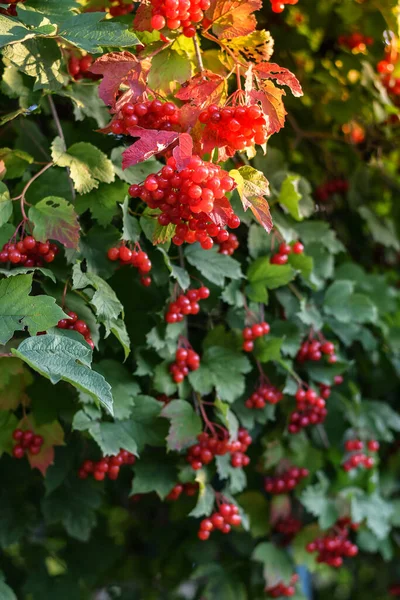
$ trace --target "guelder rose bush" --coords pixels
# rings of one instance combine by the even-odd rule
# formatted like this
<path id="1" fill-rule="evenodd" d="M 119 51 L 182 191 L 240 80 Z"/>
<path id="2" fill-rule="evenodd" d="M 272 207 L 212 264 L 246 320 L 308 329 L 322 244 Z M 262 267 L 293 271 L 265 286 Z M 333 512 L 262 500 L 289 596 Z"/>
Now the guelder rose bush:
<path id="1" fill-rule="evenodd" d="M 5 600 L 118 599 L 257 600 L 282 597 L 355 600 L 371 597 L 382 600 L 399 595 L 398 407 L 400 352 L 398 117 L 398 26 L 392 0 L 315 3 L 309 0 L 155 0 L 137 3 L 120 0 L 21 1 L 0 2 L 2 125 L 0 156 L 0 538 L 0 597 Z"/>

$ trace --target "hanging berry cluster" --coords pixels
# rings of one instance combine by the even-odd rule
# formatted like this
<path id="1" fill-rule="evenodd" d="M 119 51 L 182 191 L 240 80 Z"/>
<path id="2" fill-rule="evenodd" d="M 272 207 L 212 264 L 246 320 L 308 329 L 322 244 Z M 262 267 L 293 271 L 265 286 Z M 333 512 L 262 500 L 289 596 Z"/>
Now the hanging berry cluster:
<path id="1" fill-rule="evenodd" d="M 169 304 L 165 318 L 166 323 L 172 323 L 181 322 L 185 316 L 190 315 L 198 314 L 200 307 L 198 301 L 208 298 L 210 294 L 210 290 L 207 287 L 203 286 L 197 289 L 189 289 L 186 294 L 182 294 L 173 302 Z"/>
<path id="2" fill-rule="evenodd" d="M 335 347 L 333 343 L 328 341 L 320 341 L 311 337 L 309 339 L 303 342 L 297 354 L 296 359 L 298 362 L 303 363 L 308 360 L 317 362 L 321 360 L 324 355 L 328 356 L 328 362 L 332 364 L 337 363 L 337 358 L 335 354 Z"/>
<path id="3" fill-rule="evenodd" d="M 148 274 L 151 270 L 152 264 L 147 254 L 141 250 L 140 245 L 136 243 L 134 251 L 124 244 L 120 246 L 118 247 L 113 247 L 108 250 L 107 255 L 109 260 L 114 261 L 119 260 L 120 265 L 131 265 L 137 269 L 140 276 L 140 282 L 143 286 L 147 287 L 151 285 L 151 278 Z"/>
<path id="4" fill-rule="evenodd" d="M 290 597 L 294 596 L 296 592 L 295 585 L 298 581 L 300 577 L 296 574 L 293 574 L 290 581 L 290 585 L 285 585 L 282 581 L 273 586 L 266 588 L 266 592 L 269 597 L 274 598 L 286 597 Z"/>
<path id="5" fill-rule="evenodd" d="M 400 95 L 400 78 L 394 75 L 396 65 L 399 61 L 399 53 L 397 49 L 394 45 L 388 45 L 385 49 L 385 58 L 377 63 L 377 70 L 381 77 L 381 81 L 391 95 L 396 96 Z"/>
<path id="6" fill-rule="evenodd" d="M 307 544 L 306 548 L 307 552 L 311 553 L 318 552 L 317 562 L 321 563 L 325 563 L 332 567 L 339 568 L 343 563 L 343 557 L 355 557 L 358 553 L 358 547 L 349 540 L 350 529 L 354 530 L 358 530 L 358 524 L 351 523 L 350 519 L 345 518 L 339 520 L 329 533 Z"/>
<path id="7" fill-rule="evenodd" d="M 281 535 L 280 541 L 280 545 L 285 546 L 291 543 L 291 542 L 296 535 L 302 528 L 302 522 L 294 517 L 290 515 L 289 516 L 280 518 L 274 525 L 274 531 Z"/>
<path id="8" fill-rule="evenodd" d="M 296 5 L 298 2 L 298 0 L 270 0 L 271 2 L 271 7 L 273 12 L 278 13 L 282 13 L 284 10 L 286 5 Z"/>
<path id="9" fill-rule="evenodd" d="M 12 434 L 13 440 L 17 442 L 12 451 L 14 458 L 21 459 L 28 453 L 31 455 L 38 455 L 40 452 L 45 439 L 40 435 L 36 435 L 33 431 L 29 429 L 27 430 L 15 429 Z"/>
<path id="10" fill-rule="evenodd" d="M 2 251 L 0 253 L 0 263 L 5 263 L 9 262 L 13 265 L 21 265 L 25 267 L 41 267 L 44 263 L 50 263 L 54 261 L 55 257 L 59 250 L 58 245 L 47 242 L 37 242 L 33 236 L 26 236 L 15 243 L 11 241 L 3 245 Z"/>
<path id="11" fill-rule="evenodd" d="M 341 179 L 336 179 L 324 183 L 317 187 L 315 191 L 315 195 L 317 200 L 321 202 L 327 202 L 332 195 L 336 194 L 343 195 L 347 193 L 349 186 L 348 181 Z"/>
<path id="12" fill-rule="evenodd" d="M 251 437 L 246 429 L 240 428 L 238 432 L 238 440 L 229 442 L 228 432 L 224 432 L 219 435 L 211 435 L 206 432 L 201 433 L 197 437 L 198 443 L 190 447 L 187 451 L 186 460 L 194 470 L 199 470 L 205 465 L 211 463 L 215 456 L 220 456 L 231 453 L 231 465 L 236 468 L 247 466 L 250 461 L 249 457 L 245 454 L 252 441 Z"/>
<path id="13" fill-rule="evenodd" d="M 265 490 L 272 495 L 278 495 L 287 493 L 294 489 L 303 479 L 309 475 L 309 471 L 304 468 L 292 467 L 278 475 L 265 478 L 264 485 Z"/>
<path id="14" fill-rule="evenodd" d="M 237 236 L 233 233 L 229 233 L 227 239 L 220 242 L 219 243 L 219 248 L 218 252 L 221 254 L 230 256 L 233 255 L 234 251 L 239 247 L 239 242 Z"/>
<path id="15" fill-rule="evenodd" d="M 262 409 L 268 404 L 276 404 L 283 399 L 283 393 L 278 389 L 272 385 L 268 383 L 263 383 L 257 388 L 245 402 L 245 406 L 250 409 Z"/>
<path id="16" fill-rule="evenodd" d="M 87 324 L 84 320 L 78 318 L 78 316 L 75 312 L 71 311 L 66 311 L 70 319 L 63 319 L 58 322 L 57 328 L 62 329 L 67 329 L 76 331 L 82 335 L 85 339 L 92 349 L 94 349 L 94 343 L 91 337 L 91 333 L 89 328 Z"/>
<path id="17" fill-rule="evenodd" d="M 261 108 L 255 104 L 246 106 L 246 105 L 220 107 L 214 104 L 212 104 L 199 114 L 199 121 L 205 125 L 203 135 L 208 141 L 213 143 L 213 147 L 226 147 L 226 152 L 228 156 L 233 156 L 237 151 L 241 151 L 255 144 L 261 145 L 265 143 L 268 137 L 267 120 Z"/>
<path id="18" fill-rule="evenodd" d="M 153 209 L 159 208 L 162 214 L 158 218 L 159 225 L 166 226 L 171 223 L 177 226 L 172 241 L 175 245 L 181 245 L 185 242 L 189 243 L 200 242 L 203 249 L 210 249 L 213 245 L 213 237 L 219 241 L 224 241 L 218 237 L 223 228 L 215 223 L 216 219 L 213 212 L 218 206 L 223 206 L 228 227 L 235 228 L 239 226 L 240 221 L 231 208 L 225 193 L 233 190 L 236 184 L 226 171 L 213 163 L 204 161 L 199 156 L 192 156 L 186 168 L 180 171 L 177 168 L 175 158 L 171 157 L 167 159 L 167 164 L 156 174 L 148 176 L 142 185 L 132 185 L 129 189 L 130 196 L 139 197 Z"/>
<path id="19" fill-rule="evenodd" d="M 150 100 L 133 103 L 129 102 L 123 105 L 117 116 L 112 122 L 110 127 L 112 132 L 117 135 L 129 133 L 129 129 L 138 126 L 146 129 L 150 129 L 170 131 L 172 130 L 177 131 L 180 129 L 179 124 L 179 110 L 176 105 L 171 102 L 163 102 L 158 99 Z"/>
<path id="20" fill-rule="evenodd" d="M 220 530 L 222 533 L 227 534 L 231 531 L 232 526 L 238 527 L 241 523 L 241 518 L 238 507 L 236 505 L 225 502 L 219 506 L 218 510 L 209 517 L 206 518 L 201 521 L 198 533 L 198 538 L 203 541 L 209 539 L 211 532 L 216 529 Z"/>
<path id="21" fill-rule="evenodd" d="M 175 355 L 175 362 L 170 365 L 169 370 L 171 374 L 173 381 L 178 384 L 183 382 L 184 378 L 189 374 L 189 371 L 194 371 L 198 369 L 200 365 L 200 357 L 195 351 L 190 348 L 178 348 Z"/>
<path id="22" fill-rule="evenodd" d="M 362 450 L 364 449 L 364 445 L 363 441 L 356 439 L 350 439 L 345 442 L 345 448 L 347 452 L 354 452 L 342 465 L 343 469 L 347 472 L 360 466 L 363 466 L 367 469 L 372 469 L 375 463 L 374 458 L 365 454 Z M 372 453 L 378 452 L 380 446 L 378 440 L 369 440 L 367 443 L 367 449 Z"/>
<path id="23" fill-rule="evenodd" d="M 242 332 L 243 342 L 242 349 L 246 352 L 251 352 L 254 348 L 254 340 L 258 338 L 269 334 L 270 328 L 269 324 L 264 321 L 260 323 L 255 324 L 250 327 L 245 327 Z"/>
<path id="24" fill-rule="evenodd" d="M 151 23 L 151 27 L 156 30 L 161 30 L 165 28 L 172 30 L 182 29 L 183 35 L 190 38 L 196 36 L 196 24 L 200 23 L 204 17 L 204 13 L 210 6 L 210 0 L 151 0 L 152 12 Z"/>
<path id="25" fill-rule="evenodd" d="M 311 425 L 315 425 L 323 422 L 327 415 L 326 403 L 324 399 L 318 395 L 315 391 L 311 389 L 305 390 L 300 387 L 297 391 L 295 396 L 297 405 L 297 410 L 291 413 L 288 429 L 290 434 L 298 434 L 302 429 Z"/>
<path id="26" fill-rule="evenodd" d="M 355 50 L 358 52 L 365 52 L 368 46 L 372 45 L 374 43 L 374 39 L 370 36 L 366 36 L 357 32 L 353 33 L 339 36 L 338 40 L 338 44 L 351 50 Z"/>
<path id="27" fill-rule="evenodd" d="M 287 264 L 290 253 L 297 254 L 302 254 L 304 250 L 304 246 L 301 242 L 297 241 L 291 245 L 285 243 L 281 243 L 276 254 L 272 255 L 270 260 L 271 264 L 280 265 Z"/>
<path id="28" fill-rule="evenodd" d="M 104 456 L 100 461 L 85 460 L 79 470 L 78 475 L 80 479 L 87 479 L 89 475 L 93 475 L 93 478 L 98 481 L 103 481 L 106 476 L 111 480 L 115 480 L 118 478 L 121 466 L 126 465 L 133 465 L 136 461 L 136 457 L 131 453 L 126 450 L 121 450 L 116 456 Z"/>
<path id="29" fill-rule="evenodd" d="M 183 483 L 185 484 L 177 483 L 174 487 L 166 497 L 166 500 L 171 501 L 177 501 L 183 492 L 187 496 L 195 496 L 198 492 L 199 486 L 197 482 L 193 483 Z"/>

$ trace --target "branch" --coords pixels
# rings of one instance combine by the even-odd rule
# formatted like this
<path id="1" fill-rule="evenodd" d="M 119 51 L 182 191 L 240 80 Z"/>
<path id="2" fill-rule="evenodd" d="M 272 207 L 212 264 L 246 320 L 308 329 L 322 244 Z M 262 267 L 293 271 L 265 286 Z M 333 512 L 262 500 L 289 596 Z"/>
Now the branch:
<path id="1" fill-rule="evenodd" d="M 47 164 L 30 179 L 25 186 L 22 191 L 21 195 L 17 197 L 12 199 L 13 201 L 20 200 L 20 205 L 21 211 L 24 221 L 28 220 L 25 210 L 25 206 L 24 206 L 26 202 L 25 197 L 27 191 L 33 182 L 43 174 L 48 169 L 53 166 L 52 162 Z"/>
<path id="2" fill-rule="evenodd" d="M 197 36 L 196 34 L 193 38 L 193 42 L 197 61 L 199 70 L 202 72 L 204 69 L 203 61 L 202 59 L 201 50 Z"/>

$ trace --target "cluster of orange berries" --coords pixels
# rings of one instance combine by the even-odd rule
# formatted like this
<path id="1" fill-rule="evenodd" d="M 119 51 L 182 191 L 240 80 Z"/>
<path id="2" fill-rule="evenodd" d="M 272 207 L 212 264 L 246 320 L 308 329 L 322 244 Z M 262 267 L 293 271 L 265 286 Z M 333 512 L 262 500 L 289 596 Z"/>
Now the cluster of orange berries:
<path id="1" fill-rule="evenodd" d="M 278 13 L 282 13 L 284 10 L 286 5 L 296 5 L 298 2 L 298 0 L 270 0 L 271 2 L 271 7 L 273 12 Z"/>
<path id="2" fill-rule="evenodd" d="M 210 6 L 210 0 L 151 0 L 152 12 L 151 23 L 151 27 L 156 30 L 161 30 L 165 28 L 172 30 L 177 30 L 181 28 L 183 35 L 190 38 L 195 36 L 196 32 L 196 24 L 201 22 L 204 17 L 204 13 Z"/>
<path id="3" fill-rule="evenodd" d="M 365 52 L 366 48 L 374 43 L 374 39 L 370 36 L 366 36 L 357 32 L 353 33 L 339 36 L 338 41 L 339 45 L 343 46 L 351 50 L 356 50 L 359 52 Z"/>

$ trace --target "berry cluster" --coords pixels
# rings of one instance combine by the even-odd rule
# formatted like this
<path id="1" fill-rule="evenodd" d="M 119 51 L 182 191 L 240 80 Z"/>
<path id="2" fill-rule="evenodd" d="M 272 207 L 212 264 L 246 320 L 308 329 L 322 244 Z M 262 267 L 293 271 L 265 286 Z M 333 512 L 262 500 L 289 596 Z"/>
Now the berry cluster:
<path id="1" fill-rule="evenodd" d="M 270 330 L 269 324 L 265 322 L 261 322 L 253 325 L 250 327 L 245 327 L 242 332 L 243 342 L 242 349 L 246 352 L 251 352 L 254 348 L 254 340 L 260 337 L 264 336 L 268 334 Z"/>
<path id="2" fill-rule="evenodd" d="M 84 78 L 89 79 L 95 80 L 99 79 L 99 75 L 94 74 L 89 71 L 94 59 L 90 54 L 83 56 L 71 55 L 68 61 L 68 71 L 71 76 L 75 80 L 79 80 Z"/>
<path id="3" fill-rule="evenodd" d="M 337 363 L 337 358 L 335 354 L 335 347 L 333 343 L 328 341 L 321 341 L 314 339 L 309 339 L 303 342 L 297 354 L 296 358 L 298 362 L 303 363 L 309 360 L 316 362 L 320 361 L 323 355 L 328 356 L 328 362 L 332 364 Z"/>
<path id="4" fill-rule="evenodd" d="M 141 250 L 139 244 L 137 249 L 132 250 L 124 244 L 118 247 L 113 247 L 108 250 L 107 255 L 110 261 L 119 261 L 121 265 L 127 265 L 129 264 L 137 268 L 140 277 L 140 281 L 143 286 L 147 287 L 151 285 L 151 278 L 148 274 L 151 270 L 152 264 L 147 254 Z"/>
<path id="5" fill-rule="evenodd" d="M 94 349 L 94 344 L 91 338 L 91 333 L 89 328 L 87 324 L 84 320 L 78 318 L 78 315 L 72 311 L 67 312 L 69 319 L 63 319 L 58 322 L 57 327 L 61 329 L 65 329 L 74 330 L 81 334 L 85 339 L 92 349 Z"/>
<path id="6" fill-rule="evenodd" d="M 245 454 L 252 441 L 251 437 L 246 429 L 240 428 L 238 432 L 238 439 L 230 443 L 227 432 L 221 437 L 208 435 L 207 431 L 197 435 L 198 443 L 190 447 L 187 452 L 186 460 L 191 465 L 192 469 L 197 470 L 201 469 L 205 465 L 211 463 L 215 456 L 219 456 L 231 453 L 231 463 L 233 467 L 238 468 L 248 465 L 250 461 L 249 457 Z"/>
<path id="7" fill-rule="evenodd" d="M 311 553 L 318 552 L 317 562 L 321 563 L 325 563 L 333 567 L 338 568 L 343 564 L 343 557 L 353 557 L 357 555 L 359 548 L 348 539 L 350 529 L 357 530 L 358 524 L 351 523 L 350 519 L 345 518 L 339 520 L 330 532 L 324 536 L 309 543 L 306 547 L 307 552 Z"/>
<path id="8" fill-rule="evenodd" d="M 380 75 L 383 84 L 391 95 L 396 96 L 400 95 L 400 78 L 393 75 L 396 66 L 399 60 L 399 54 L 397 49 L 391 45 L 385 49 L 386 57 L 377 64 L 377 70 Z"/>
<path id="9" fill-rule="evenodd" d="M 179 130 L 179 109 L 171 102 L 163 102 L 157 98 L 152 101 L 143 101 L 135 103 L 128 102 L 124 104 L 118 115 L 112 122 L 110 127 L 112 132 L 117 135 L 129 133 L 129 128 L 138 126 L 145 129 L 166 130 Z"/>
<path id="10" fill-rule="evenodd" d="M 174 323 L 183 321 L 184 316 L 198 314 L 200 309 L 198 301 L 209 298 L 210 291 L 207 287 L 203 286 L 197 289 L 189 289 L 185 294 L 181 294 L 175 301 L 170 303 L 164 320 L 168 323 Z"/>
<path id="11" fill-rule="evenodd" d="M 349 186 L 348 181 L 341 179 L 336 179 L 327 182 L 318 186 L 315 192 L 316 199 L 321 202 L 327 202 L 331 196 L 335 194 L 339 194 L 343 195 L 347 193 Z"/>
<path id="12" fill-rule="evenodd" d="M 160 30 L 166 27 L 171 30 L 176 30 L 182 28 L 183 35 L 190 38 L 196 36 L 196 24 L 201 22 L 204 17 L 204 13 L 210 6 L 210 0 L 151 0 L 152 9 L 151 26 L 154 30 Z"/>
<path id="13" fill-rule="evenodd" d="M 1 252 L 0 253 L 0 263 L 4 263 L 9 262 L 15 265 L 21 265 L 25 267 L 39 267 L 43 266 L 43 262 L 48 263 L 53 262 L 55 257 L 59 250 L 58 245 L 47 242 L 37 242 L 33 236 L 26 236 L 15 243 L 11 242 L 4 244 Z"/>
<path id="14" fill-rule="evenodd" d="M 226 151 L 229 156 L 233 156 L 236 151 L 241 151 L 250 146 L 257 144 L 264 144 L 268 138 L 267 121 L 260 106 L 256 105 L 244 106 L 246 105 L 220 107 L 212 103 L 208 108 L 200 113 L 199 117 L 199 121 L 205 125 L 204 133 L 204 137 L 213 141 L 215 147 L 226 147 Z"/>
<path id="15" fill-rule="evenodd" d="M 238 507 L 236 505 L 228 503 L 224 503 L 220 505 L 218 510 L 208 517 L 201 521 L 198 533 L 198 538 L 203 541 L 207 540 L 210 536 L 210 534 L 215 528 L 226 534 L 231 531 L 231 526 L 239 526 L 241 523 L 241 518 Z"/>
<path id="16" fill-rule="evenodd" d="M 25 2 L 25 0 L 8 0 L 4 1 L 0 1 L 0 4 L 8 4 L 7 8 L 1 8 L 0 6 L 0 14 L 4 14 L 4 15 L 16 17 L 17 15 L 17 4 L 20 2 Z"/>
<path id="17" fill-rule="evenodd" d="M 343 469 L 347 472 L 360 466 L 363 466 L 367 469 L 372 469 L 375 463 L 374 458 L 360 451 L 364 449 L 364 444 L 361 440 L 355 439 L 350 439 L 345 442 L 345 448 L 347 452 L 354 452 L 343 464 Z M 378 440 L 371 440 L 367 442 L 367 449 L 372 453 L 378 452 L 380 446 Z"/>
<path id="18" fill-rule="evenodd" d="M 309 471 L 304 468 L 292 467 L 278 475 L 271 477 L 266 477 L 264 483 L 265 490 L 272 495 L 278 495 L 287 493 L 294 489 L 303 479 L 309 475 Z"/>
<path id="19" fill-rule="evenodd" d="M 370 36 L 366 36 L 357 32 L 355 32 L 348 35 L 343 35 L 339 36 L 338 40 L 338 44 L 351 50 L 355 50 L 358 52 L 365 52 L 368 46 L 372 45 L 374 43 L 374 39 Z"/>
<path id="20" fill-rule="evenodd" d="M 13 439 L 17 442 L 13 449 L 13 456 L 18 459 L 23 458 L 26 453 L 33 455 L 37 455 L 40 453 L 44 440 L 41 435 L 37 435 L 31 430 L 27 430 L 15 429 L 12 435 Z"/>
<path id="21" fill-rule="evenodd" d="M 183 492 L 188 496 L 194 496 L 198 492 L 199 486 L 197 482 L 194 483 L 186 483 L 182 484 L 180 483 L 176 484 L 169 494 L 166 496 L 166 500 L 171 501 L 177 501 Z"/>
<path id="22" fill-rule="evenodd" d="M 278 252 L 272 256 L 270 260 L 271 264 L 280 265 L 285 265 L 288 261 L 289 254 L 293 253 L 294 254 L 302 254 L 304 250 L 304 246 L 301 242 L 297 241 L 291 245 L 285 243 L 281 243 L 278 249 Z"/>
<path id="23" fill-rule="evenodd" d="M 130 185 L 129 194 L 133 197 L 139 197 L 153 209 L 159 208 L 161 212 L 157 220 L 161 226 L 166 226 L 171 223 L 177 226 L 172 241 L 179 246 L 185 242 L 189 243 L 200 242 L 203 249 L 211 249 L 214 237 L 219 243 L 226 240 L 229 234 L 219 225 L 214 222 L 216 218 L 213 212 L 218 206 L 222 205 L 227 224 L 231 228 L 239 227 L 240 221 L 231 208 L 225 193 L 235 188 L 235 183 L 228 173 L 213 163 L 204 161 L 199 156 L 192 156 L 186 168 L 180 171 L 177 170 L 176 162 L 173 157 L 168 158 L 167 163 L 157 174 L 149 175 L 142 185 Z"/>
<path id="24" fill-rule="evenodd" d="M 318 396 L 317 392 L 310 388 L 305 391 L 301 386 L 296 392 L 295 397 L 297 405 L 297 410 L 302 411 L 306 410 L 306 408 L 313 407 L 324 408 L 326 404 L 325 399 Z"/>
<path id="25" fill-rule="evenodd" d="M 219 248 L 218 252 L 225 255 L 233 255 L 234 251 L 239 247 L 239 242 L 237 236 L 233 233 L 229 233 L 227 239 L 220 242 L 219 244 Z"/>
<path id="26" fill-rule="evenodd" d="M 302 522 L 294 517 L 290 515 L 289 516 L 280 518 L 274 525 L 274 530 L 281 535 L 280 544 L 284 546 L 290 544 L 293 539 L 302 527 Z"/>
<path id="27" fill-rule="evenodd" d="M 312 389 L 304 390 L 303 388 L 299 388 L 295 395 L 297 406 L 295 411 L 291 413 L 288 429 L 290 434 L 297 434 L 304 428 L 310 425 L 315 425 L 324 421 L 327 415 L 326 403 L 324 398 L 320 396 Z"/>
<path id="28" fill-rule="evenodd" d="M 283 399 L 283 395 L 281 391 L 272 385 L 267 383 L 263 383 L 257 388 L 245 402 L 245 406 L 250 409 L 262 409 L 268 404 L 276 404 Z"/>
<path id="29" fill-rule="evenodd" d="M 298 0 L 270 0 L 271 2 L 271 7 L 273 12 L 278 13 L 278 14 L 283 12 L 285 8 L 285 5 L 296 5 L 298 2 Z"/>
<path id="30" fill-rule="evenodd" d="M 183 382 L 184 378 L 189 374 L 189 371 L 194 371 L 198 369 L 200 365 L 200 356 L 196 352 L 191 349 L 182 348 L 178 348 L 175 355 L 175 362 L 170 365 L 169 370 L 171 374 L 173 381 L 178 384 Z"/>
<path id="31" fill-rule="evenodd" d="M 108 10 L 110 16 L 114 17 L 126 15 L 131 13 L 134 9 L 134 3 L 125 3 L 124 0 L 112 0 L 111 5 Z"/>
<path id="32" fill-rule="evenodd" d="M 297 574 L 293 574 L 291 578 L 289 587 L 281 582 L 271 587 L 266 588 L 266 592 L 269 597 L 274 598 L 286 597 L 290 597 L 294 596 L 296 592 L 295 585 L 298 581 L 299 577 Z"/>
<path id="33" fill-rule="evenodd" d="M 94 479 L 98 481 L 104 481 L 106 474 L 110 480 L 116 480 L 119 475 L 121 465 L 133 465 L 136 461 L 136 457 L 131 453 L 126 450 L 121 450 L 116 456 L 105 456 L 99 461 L 85 460 L 79 470 L 78 475 L 80 479 L 87 479 L 90 474 L 92 474 Z"/>

